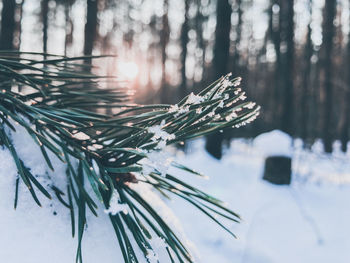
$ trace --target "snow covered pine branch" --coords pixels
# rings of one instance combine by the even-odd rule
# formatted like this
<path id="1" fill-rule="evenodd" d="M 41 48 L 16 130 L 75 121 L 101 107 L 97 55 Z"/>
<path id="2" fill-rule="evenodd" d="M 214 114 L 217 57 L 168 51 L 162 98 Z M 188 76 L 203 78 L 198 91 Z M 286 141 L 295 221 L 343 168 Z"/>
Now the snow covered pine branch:
<path id="1" fill-rule="evenodd" d="M 218 218 L 224 218 L 238 222 L 239 216 L 224 206 L 222 202 L 179 179 L 175 175 L 169 174 L 169 166 L 174 167 L 195 175 L 202 175 L 176 162 L 164 151 L 164 146 L 232 127 L 237 128 L 254 120 L 259 113 L 259 106 L 251 102 L 245 102 L 245 93 L 239 88 L 240 78 L 232 79 L 230 75 L 224 76 L 196 95 L 192 93 L 175 105 L 137 105 L 128 103 L 127 93 L 122 89 L 117 87 L 112 90 L 103 90 L 98 87 L 97 77 L 86 72 L 86 65 L 79 67 L 76 59 L 49 55 L 44 61 L 41 54 L 30 54 L 33 58 L 21 60 L 26 54 L 14 55 L 2 53 L 0 62 L 2 90 L 0 94 L 0 143 L 12 157 L 19 175 L 15 178 L 14 207 L 18 206 L 19 187 L 23 184 L 39 206 L 41 197 L 54 198 L 67 207 L 71 215 L 72 235 L 78 235 L 77 262 L 82 262 L 82 241 L 89 211 L 97 216 L 99 206 L 109 216 L 125 262 L 139 262 L 141 256 L 148 262 L 159 262 L 158 250 L 164 250 L 172 262 L 193 262 L 193 258 L 184 244 L 166 219 L 158 214 L 146 191 L 140 191 L 140 185 L 146 185 L 164 195 L 173 194 L 194 205 L 227 231 L 234 235 Z M 53 174 L 44 180 L 40 174 L 33 174 L 32 170 L 19 148 L 27 146 L 15 144 L 13 137 L 19 132 L 27 134 L 32 139 L 33 147 L 37 147 L 46 163 L 46 174 Z M 118 113 L 111 115 L 97 113 L 100 108 L 113 107 Z M 52 173 L 58 160 L 65 166 L 66 173 Z"/>

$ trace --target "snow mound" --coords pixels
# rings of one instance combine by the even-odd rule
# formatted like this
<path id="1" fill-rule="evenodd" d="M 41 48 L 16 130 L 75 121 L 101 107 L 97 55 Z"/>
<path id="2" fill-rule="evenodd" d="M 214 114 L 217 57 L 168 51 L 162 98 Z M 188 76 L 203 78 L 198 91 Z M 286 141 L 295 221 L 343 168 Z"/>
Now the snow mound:
<path id="1" fill-rule="evenodd" d="M 253 143 L 255 148 L 265 156 L 277 156 L 275 155 L 291 156 L 292 154 L 292 138 L 287 134 L 279 130 L 275 130 L 268 132 L 260 135 L 255 138 Z"/>

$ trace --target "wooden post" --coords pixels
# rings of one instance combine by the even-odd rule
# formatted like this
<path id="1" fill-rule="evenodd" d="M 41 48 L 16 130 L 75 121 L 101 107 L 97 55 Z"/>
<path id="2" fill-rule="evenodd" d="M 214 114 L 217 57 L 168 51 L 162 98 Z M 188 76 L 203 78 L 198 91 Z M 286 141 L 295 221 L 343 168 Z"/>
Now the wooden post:
<path id="1" fill-rule="evenodd" d="M 289 185 L 291 182 L 291 158 L 286 156 L 271 156 L 266 158 L 265 163 L 265 167 L 264 172 L 263 179 L 271 183 L 279 185 Z"/>

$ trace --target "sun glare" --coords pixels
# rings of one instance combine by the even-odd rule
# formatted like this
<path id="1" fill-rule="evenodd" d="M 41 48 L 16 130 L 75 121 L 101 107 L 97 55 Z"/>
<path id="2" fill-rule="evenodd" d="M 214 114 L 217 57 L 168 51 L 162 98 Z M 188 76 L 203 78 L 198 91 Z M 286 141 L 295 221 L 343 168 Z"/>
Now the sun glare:
<path id="1" fill-rule="evenodd" d="M 118 77 L 123 78 L 121 79 L 133 80 L 136 78 L 139 72 L 139 70 L 138 66 L 135 62 L 131 62 L 119 61 L 118 64 Z"/>

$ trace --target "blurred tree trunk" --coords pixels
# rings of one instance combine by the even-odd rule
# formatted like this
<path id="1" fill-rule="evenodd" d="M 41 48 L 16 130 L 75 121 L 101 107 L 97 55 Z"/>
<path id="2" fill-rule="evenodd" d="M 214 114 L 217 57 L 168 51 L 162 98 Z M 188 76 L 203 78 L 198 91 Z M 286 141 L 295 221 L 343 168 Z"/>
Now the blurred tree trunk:
<path id="1" fill-rule="evenodd" d="M 22 29 L 22 24 L 23 10 L 24 0 L 21 1 L 21 2 L 17 4 L 16 13 L 18 14 L 16 15 L 17 19 L 15 19 L 15 42 L 14 49 L 19 50 L 20 50 L 21 43 Z"/>
<path id="2" fill-rule="evenodd" d="M 189 27 L 189 19 L 188 15 L 190 0 L 185 0 L 184 21 L 182 25 L 180 39 L 181 47 L 180 64 L 181 68 L 180 73 L 181 71 L 181 80 L 179 96 L 180 98 L 181 99 L 186 96 L 188 92 L 187 89 L 186 65 L 187 51 L 187 46 L 189 39 L 188 35 Z"/>
<path id="3" fill-rule="evenodd" d="M 65 22 L 65 38 L 64 51 L 64 55 L 67 56 L 68 51 L 68 47 L 70 47 L 71 46 L 73 42 L 73 38 L 74 26 L 71 16 L 70 9 L 71 9 L 72 1 L 66 1 L 64 4 Z"/>
<path id="4" fill-rule="evenodd" d="M 162 27 L 162 29 L 160 35 L 161 56 L 162 70 L 161 86 L 160 95 L 161 103 L 168 103 L 169 101 L 169 97 L 167 84 L 166 73 L 166 61 L 167 59 L 166 48 L 169 41 L 170 34 L 168 16 L 168 0 L 164 0 L 163 5 Z"/>
<path id="5" fill-rule="evenodd" d="M 345 118 L 343 125 L 341 129 L 341 136 L 342 150 L 343 152 L 347 152 L 347 144 L 349 140 L 350 124 L 350 33 L 349 31 L 347 46 L 347 65 L 346 63 L 347 71 L 347 78 L 346 80 L 347 82 L 345 86 L 346 87 L 345 108 L 344 114 Z"/>
<path id="6" fill-rule="evenodd" d="M 47 53 L 48 32 L 48 19 L 49 5 L 49 0 L 42 0 L 41 3 L 41 17 L 43 28 L 43 40 L 42 38 L 43 44 L 43 52 L 46 53 Z"/>
<path id="7" fill-rule="evenodd" d="M 85 28 L 84 33 L 84 49 L 83 51 L 85 56 L 91 56 L 93 51 L 94 43 L 96 39 L 97 35 L 97 29 L 98 23 L 97 19 L 98 9 L 98 0 L 87 0 L 87 12 Z M 91 64 L 91 59 L 86 59 L 86 64 Z"/>
<path id="8" fill-rule="evenodd" d="M 202 54 L 198 64 L 202 68 L 201 81 L 201 85 L 206 82 L 205 78 L 206 74 L 206 69 L 207 69 L 205 61 L 206 55 L 206 43 L 203 36 L 203 24 L 204 22 L 207 18 L 203 16 L 202 10 L 203 6 L 201 4 L 201 0 L 196 0 L 197 10 L 194 23 L 195 23 L 195 27 L 197 40 L 198 47 L 202 52 Z"/>
<path id="9" fill-rule="evenodd" d="M 312 0 L 309 0 L 308 6 L 310 15 L 310 20 L 308 24 L 307 33 L 307 37 L 305 46 L 304 51 L 304 69 L 302 73 L 302 83 L 301 106 L 301 137 L 304 141 L 308 139 L 308 129 L 309 117 L 310 111 L 309 111 L 311 95 L 310 91 L 310 87 L 311 83 L 310 84 L 311 62 L 311 58 L 313 54 L 313 46 L 311 36 L 312 31 L 311 27 L 312 5 Z"/>
<path id="10" fill-rule="evenodd" d="M 235 27 L 236 34 L 236 38 L 234 42 L 234 46 L 233 63 L 233 71 L 232 69 L 233 76 L 237 76 L 241 74 L 240 65 L 240 52 L 239 47 L 240 49 L 241 36 L 243 20 L 242 19 L 243 14 L 242 5 L 242 0 L 236 0 L 236 6 L 235 8 L 238 15 L 238 19 L 237 23 Z"/>
<path id="11" fill-rule="evenodd" d="M 329 153 L 332 152 L 332 145 L 333 141 L 332 126 L 333 100 L 332 81 L 332 60 L 333 40 L 335 32 L 333 23 L 336 13 L 336 0 L 326 0 L 325 3 L 324 10 L 323 35 L 323 40 L 321 48 L 321 67 L 323 71 L 324 81 L 323 85 L 324 87 L 324 103 L 323 108 L 324 112 L 323 119 L 323 134 L 324 150 Z"/>
<path id="12" fill-rule="evenodd" d="M 279 0 L 271 0 L 269 11 L 269 33 L 273 43 L 276 57 L 274 69 L 274 79 L 273 83 L 274 89 L 274 94 L 271 99 L 273 99 L 272 104 L 274 111 L 274 116 L 275 128 L 279 128 L 280 124 L 279 120 L 281 116 L 281 103 L 280 103 L 282 95 L 281 94 L 281 54 L 280 50 L 281 40 L 281 34 L 280 30 L 281 24 L 281 12 L 280 7 Z"/>
<path id="13" fill-rule="evenodd" d="M 1 16 L 1 21 L 0 42 L 0 49 L 3 50 L 12 50 L 14 47 L 14 41 L 15 23 L 15 19 L 16 1 L 14 0 L 3 0 L 2 2 L 3 4 Z"/>
<path id="14" fill-rule="evenodd" d="M 281 102 L 283 103 L 282 113 L 281 128 L 283 131 L 291 135 L 294 135 L 294 127 L 293 123 L 294 119 L 293 117 L 294 107 L 294 75 L 294 19 L 294 0 L 281 0 L 281 19 L 282 17 L 281 26 L 281 42 L 283 45 L 283 51 L 281 59 L 282 67 L 282 86 L 279 88 L 283 89 L 283 98 Z"/>
<path id="15" fill-rule="evenodd" d="M 213 68 L 213 79 L 216 79 L 223 75 L 227 73 L 229 58 L 230 37 L 231 23 L 231 17 L 232 9 L 230 4 L 228 0 L 221 0 L 217 1 L 216 16 L 215 43 L 214 47 Z M 206 142 L 206 150 L 213 156 L 219 160 L 222 156 L 222 143 L 224 138 L 223 133 L 219 132 L 208 136 Z"/>

